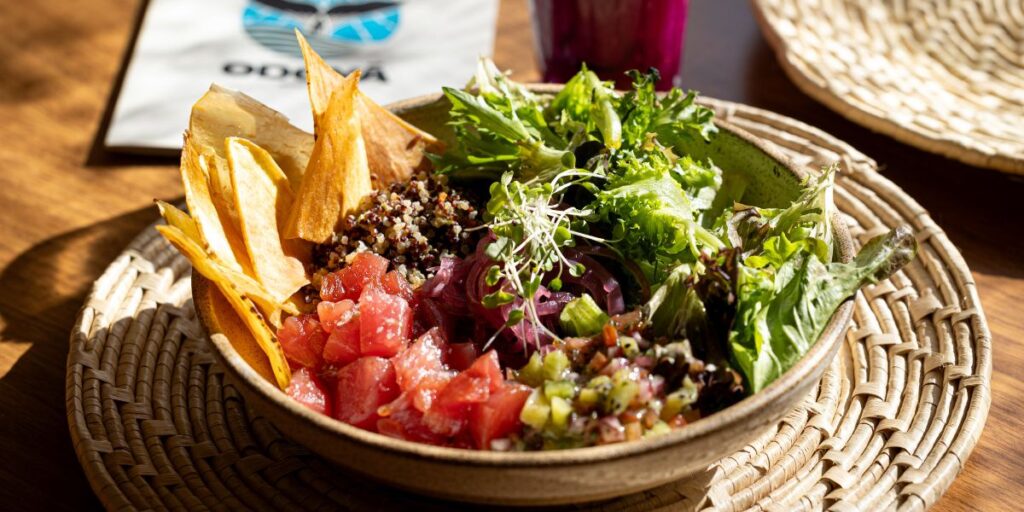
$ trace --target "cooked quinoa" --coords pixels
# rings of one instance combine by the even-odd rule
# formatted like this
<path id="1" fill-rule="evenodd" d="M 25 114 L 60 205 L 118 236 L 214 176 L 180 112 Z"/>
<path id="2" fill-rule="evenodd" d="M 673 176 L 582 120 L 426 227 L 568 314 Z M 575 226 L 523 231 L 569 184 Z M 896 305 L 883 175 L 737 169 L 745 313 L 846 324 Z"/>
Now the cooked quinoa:
<path id="1" fill-rule="evenodd" d="M 314 281 L 325 272 L 338 270 L 356 253 L 369 250 L 390 260 L 395 266 L 414 286 L 418 286 L 428 275 L 430 269 L 439 265 L 441 256 L 467 256 L 473 252 L 483 230 L 470 229 L 481 225 L 477 208 L 471 201 L 449 187 L 444 178 L 422 171 L 406 183 L 397 183 L 371 196 L 365 209 L 342 220 L 341 228 L 330 242 L 316 246 L 313 255 L 313 262 L 319 271 Z"/>

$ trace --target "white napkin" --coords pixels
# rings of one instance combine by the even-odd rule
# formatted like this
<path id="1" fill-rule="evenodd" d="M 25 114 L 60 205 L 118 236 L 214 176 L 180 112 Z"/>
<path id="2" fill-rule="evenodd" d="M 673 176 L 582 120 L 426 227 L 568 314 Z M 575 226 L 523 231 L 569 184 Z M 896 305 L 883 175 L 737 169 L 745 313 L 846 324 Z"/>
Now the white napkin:
<path id="1" fill-rule="evenodd" d="M 301 59 L 292 30 L 299 28 L 325 60 L 345 74 L 358 67 L 364 71 L 360 87 L 379 104 L 437 91 L 444 85 L 463 86 L 474 72 L 478 57 L 492 53 L 498 0 L 410 0 L 406 1 L 342 0 L 150 0 L 105 139 L 106 147 L 116 150 L 179 150 L 191 105 L 214 83 L 241 91 L 287 115 L 299 128 L 313 129 Z"/>

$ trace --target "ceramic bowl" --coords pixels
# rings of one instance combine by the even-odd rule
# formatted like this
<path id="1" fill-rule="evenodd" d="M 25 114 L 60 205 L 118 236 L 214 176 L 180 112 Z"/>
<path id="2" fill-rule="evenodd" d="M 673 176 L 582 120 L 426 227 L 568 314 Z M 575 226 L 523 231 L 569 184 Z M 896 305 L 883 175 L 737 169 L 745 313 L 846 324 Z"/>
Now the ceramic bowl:
<path id="1" fill-rule="evenodd" d="M 645 490 L 692 475 L 747 444 L 793 409 L 814 387 L 835 356 L 853 311 L 850 300 L 840 306 L 814 346 L 794 367 L 762 391 L 730 407 L 663 436 L 634 442 L 560 451 L 517 453 L 474 451 L 417 444 L 365 431 L 313 412 L 298 404 L 253 369 L 247 361 L 262 355 L 238 353 L 230 338 L 247 335 L 239 320 L 213 284 L 193 272 L 193 296 L 196 309 L 229 380 L 242 393 L 248 403 L 291 438 L 336 464 L 394 486 L 447 499 L 490 504 L 527 505 L 578 503 L 610 498 Z M 783 206 L 799 195 L 806 172 L 741 129 L 719 122 L 720 134 L 710 143 L 698 143 L 687 150 L 699 156 L 710 156 L 725 172 L 725 179 L 743 179 L 748 182 L 743 202 L 760 206 Z M 451 138 L 447 122 L 447 102 L 437 94 L 396 103 L 388 107 L 409 121 L 442 138 Z M 834 217 L 838 258 L 848 262 L 854 249 L 845 225 Z M 550 86 L 539 90 L 550 93 Z"/>

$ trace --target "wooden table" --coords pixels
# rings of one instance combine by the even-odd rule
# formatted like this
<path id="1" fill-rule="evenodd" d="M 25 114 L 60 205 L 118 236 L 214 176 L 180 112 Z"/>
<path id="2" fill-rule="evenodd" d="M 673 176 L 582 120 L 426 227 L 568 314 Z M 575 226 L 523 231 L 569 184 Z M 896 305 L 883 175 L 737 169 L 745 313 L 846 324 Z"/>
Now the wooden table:
<path id="1" fill-rule="evenodd" d="M 65 419 L 64 380 L 68 333 L 89 286 L 126 243 L 157 216 L 152 199 L 174 200 L 182 195 L 174 160 L 109 154 L 97 145 L 141 3 L 123 0 L 91 0 L 87 2 L 0 2 L 0 137 L 0 375 L 0 508 L 35 510 L 75 510 L 100 508 L 74 456 Z M 1024 318 L 1019 308 L 1024 297 L 1024 214 L 1024 179 L 978 169 L 913 149 L 853 124 L 800 92 L 785 76 L 761 36 L 747 4 L 738 0 L 692 2 L 684 73 L 686 85 L 713 96 L 766 108 L 818 126 L 844 139 L 880 162 L 886 175 L 920 201 L 960 247 L 975 276 L 991 328 L 995 350 L 992 406 L 986 430 L 960 478 L 934 510 L 1017 510 L 1024 501 L 1024 443 L 1019 441 L 1024 392 Z M 500 67 L 514 68 L 516 79 L 537 79 L 526 0 L 503 2 L 495 54 Z"/>

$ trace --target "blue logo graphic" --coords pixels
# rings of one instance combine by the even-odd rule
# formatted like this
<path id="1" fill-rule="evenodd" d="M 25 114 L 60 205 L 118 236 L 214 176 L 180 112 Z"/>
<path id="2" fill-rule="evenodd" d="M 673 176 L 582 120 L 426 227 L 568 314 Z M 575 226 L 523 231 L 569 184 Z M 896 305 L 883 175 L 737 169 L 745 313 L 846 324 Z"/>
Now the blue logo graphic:
<path id="1" fill-rule="evenodd" d="M 304 34 L 312 47 L 325 59 L 350 54 L 361 48 L 381 43 L 392 37 L 399 24 L 399 1 L 347 0 L 251 0 L 243 12 L 243 23 L 246 33 L 259 44 L 278 52 L 295 56 L 302 55 L 293 33 L 296 28 Z"/>

